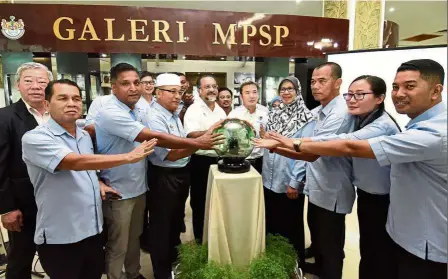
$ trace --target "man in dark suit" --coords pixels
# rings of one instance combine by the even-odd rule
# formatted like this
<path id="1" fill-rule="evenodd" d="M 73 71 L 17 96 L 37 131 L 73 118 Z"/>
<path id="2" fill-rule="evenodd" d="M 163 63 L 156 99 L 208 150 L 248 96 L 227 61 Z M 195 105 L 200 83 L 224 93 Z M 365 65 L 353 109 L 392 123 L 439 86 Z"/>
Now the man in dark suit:
<path id="1" fill-rule="evenodd" d="M 45 107 L 45 95 L 44 91 L 52 76 L 51 72 L 42 64 L 31 62 L 22 64 L 17 71 L 16 78 L 16 85 L 21 95 L 21 99 L 12 105 L 0 109 L 0 207 L 1 221 L 9 236 L 8 262 L 6 273 L 6 279 L 31 279 L 32 264 L 36 250 L 34 239 L 37 209 L 34 197 L 34 189 L 27 172 L 26 166 L 22 159 L 22 151 L 21 138 L 26 132 L 47 121 L 50 117 Z"/>

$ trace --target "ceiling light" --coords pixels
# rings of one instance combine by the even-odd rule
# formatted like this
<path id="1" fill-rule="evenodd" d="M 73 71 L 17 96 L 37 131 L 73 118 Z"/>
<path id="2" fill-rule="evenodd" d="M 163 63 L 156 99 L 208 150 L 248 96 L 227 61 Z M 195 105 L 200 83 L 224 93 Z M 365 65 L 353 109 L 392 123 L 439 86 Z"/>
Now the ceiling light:
<path id="1" fill-rule="evenodd" d="M 335 48 L 338 48 L 338 43 L 337 42 L 333 44 L 334 49 Z"/>
<path id="2" fill-rule="evenodd" d="M 394 12 L 395 10 L 394 6 L 393 8 L 392 6 L 389 10 L 389 12 Z"/>
<path id="3" fill-rule="evenodd" d="M 310 41 L 308 42 L 307 43 L 308 46 L 313 46 L 314 45 L 314 41 Z"/>
<path id="4" fill-rule="evenodd" d="M 330 43 L 333 41 L 330 39 L 326 38 L 322 38 L 321 42 L 324 43 Z"/>
<path id="5" fill-rule="evenodd" d="M 186 56 L 183 56 L 183 59 L 186 59 Z"/>
<path id="6" fill-rule="evenodd" d="M 290 59 L 290 62 L 294 62 L 294 59 Z"/>
<path id="7" fill-rule="evenodd" d="M 221 60 L 225 60 L 225 57 L 221 57 Z"/>
<path id="8" fill-rule="evenodd" d="M 322 50 L 323 46 L 321 42 L 318 42 L 314 44 L 314 48 L 321 50 Z"/>
<path id="9" fill-rule="evenodd" d="M 107 57 L 107 54 L 102 54 L 100 55 L 104 58 Z"/>
<path id="10" fill-rule="evenodd" d="M 55 53 L 51 53 L 51 57 L 55 57 Z"/>

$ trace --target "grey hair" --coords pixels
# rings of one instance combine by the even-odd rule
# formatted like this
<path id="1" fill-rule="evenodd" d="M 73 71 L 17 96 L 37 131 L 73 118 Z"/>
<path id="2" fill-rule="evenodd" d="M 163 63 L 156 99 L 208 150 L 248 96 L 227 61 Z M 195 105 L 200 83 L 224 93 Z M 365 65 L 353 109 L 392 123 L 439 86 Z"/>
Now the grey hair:
<path id="1" fill-rule="evenodd" d="M 18 85 L 19 82 L 22 74 L 25 70 L 34 69 L 41 69 L 46 70 L 48 77 L 48 78 L 51 82 L 53 79 L 53 75 L 51 71 L 44 65 L 39 63 L 33 62 L 26 62 L 28 63 L 23 63 L 17 70 L 15 80 Z"/>

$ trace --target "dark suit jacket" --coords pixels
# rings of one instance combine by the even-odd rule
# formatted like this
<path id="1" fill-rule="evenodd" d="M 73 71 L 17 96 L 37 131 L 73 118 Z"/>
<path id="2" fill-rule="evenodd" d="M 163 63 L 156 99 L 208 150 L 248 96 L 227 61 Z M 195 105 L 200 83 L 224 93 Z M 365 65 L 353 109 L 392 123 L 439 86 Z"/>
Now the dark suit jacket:
<path id="1" fill-rule="evenodd" d="M 34 195 L 34 189 L 29 177 L 26 166 L 22 158 L 22 147 L 21 138 L 26 132 L 33 129 L 38 125 L 36 120 L 29 112 L 24 102 L 21 100 L 4 108 L 0 108 L 0 215 L 19 208 L 25 216 L 35 216 L 37 211 Z"/>

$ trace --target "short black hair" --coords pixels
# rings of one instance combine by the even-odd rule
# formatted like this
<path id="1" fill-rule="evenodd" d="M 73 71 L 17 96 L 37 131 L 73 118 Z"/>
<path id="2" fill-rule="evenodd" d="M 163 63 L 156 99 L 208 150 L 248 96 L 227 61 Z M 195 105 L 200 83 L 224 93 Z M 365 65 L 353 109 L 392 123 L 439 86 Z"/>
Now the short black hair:
<path id="1" fill-rule="evenodd" d="M 416 60 L 412 60 L 404 63 L 397 69 L 397 73 L 405 71 L 418 71 L 423 79 L 429 82 L 432 82 L 443 85 L 444 83 L 445 71 L 441 64 L 433 60 L 429 59 L 420 59 Z"/>
<path id="2" fill-rule="evenodd" d="M 54 85 L 59 84 L 64 84 L 72 86 L 77 88 L 80 95 L 81 96 L 82 96 L 80 87 L 75 82 L 68 79 L 59 79 L 61 80 L 50 81 L 45 89 L 45 99 L 48 101 L 50 101 L 52 96 L 54 92 L 53 87 L 54 89 Z"/>
<path id="3" fill-rule="evenodd" d="M 326 66 L 330 66 L 331 68 L 331 76 L 336 80 L 342 78 L 342 69 L 340 65 L 334 62 L 326 62 L 319 65 L 315 68 L 317 70 L 322 68 Z"/>
<path id="4" fill-rule="evenodd" d="M 112 83 L 113 82 L 115 82 L 120 74 L 123 72 L 129 71 L 133 71 L 137 73 L 138 75 L 138 70 L 133 66 L 127 63 L 118 63 L 118 64 L 111 68 L 110 73 Z"/>
<path id="5" fill-rule="evenodd" d="M 230 92 L 230 93 L 233 99 L 233 94 L 232 90 L 228 89 L 230 88 L 224 87 L 220 87 L 218 90 L 218 96 L 219 98 L 219 93 L 224 92 L 222 91 L 226 91 Z"/>
<path id="6" fill-rule="evenodd" d="M 206 74 L 199 76 L 199 78 L 197 80 L 197 85 L 198 89 L 200 88 L 202 79 L 208 77 L 210 77 L 216 80 L 214 76 L 210 74 Z"/>
<path id="7" fill-rule="evenodd" d="M 149 76 L 149 78 L 150 76 L 153 80 L 155 75 L 153 74 L 155 73 L 153 73 L 146 71 L 142 71 L 140 74 L 140 79 L 142 79 Z"/>
<path id="8" fill-rule="evenodd" d="M 257 83 L 253 81 L 247 81 L 243 83 L 242 83 L 240 87 L 240 91 L 242 94 L 244 87 L 251 85 L 255 85 L 258 91 L 259 89 L 259 87 Z"/>

